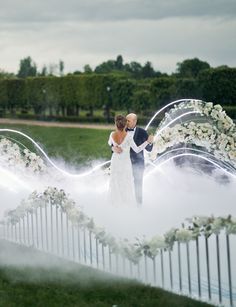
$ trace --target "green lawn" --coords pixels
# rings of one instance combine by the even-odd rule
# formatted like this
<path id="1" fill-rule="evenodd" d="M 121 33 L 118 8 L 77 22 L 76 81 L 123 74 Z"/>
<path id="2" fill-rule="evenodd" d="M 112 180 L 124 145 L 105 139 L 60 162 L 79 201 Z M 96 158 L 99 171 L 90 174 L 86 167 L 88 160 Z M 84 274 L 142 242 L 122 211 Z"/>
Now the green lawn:
<path id="1" fill-rule="evenodd" d="M 66 161 L 73 164 L 90 163 L 88 162 L 94 159 L 110 159 L 111 152 L 107 143 L 110 132 L 109 130 L 76 128 L 48 127 L 21 125 L 6 125 L 0 124 L 0 128 L 16 129 L 27 134 L 40 144 L 50 157 L 62 157 Z M 11 134 L 8 135 L 21 141 L 29 147 L 30 143 L 25 141 L 22 137 Z"/>
<path id="2" fill-rule="evenodd" d="M 82 307 L 86 306 L 97 307 L 110 307 L 114 306 L 127 307 L 156 307 L 160 306 L 167 307 L 201 307 L 210 305 L 181 296 L 176 295 L 162 290 L 161 289 L 143 285 L 137 282 L 115 277 L 110 274 L 105 274 L 100 271 L 59 259 L 53 256 L 46 255 L 29 248 L 20 247 L 12 243 L 8 243 L 0 240 L 0 306 L 34 307 L 39 306 L 46 307 L 75 306 Z M 14 254 L 21 263 L 21 266 L 11 265 L 9 261 Z M 3 260 L 7 253 L 8 265 L 3 265 Z M 39 265 L 31 266 L 34 260 Z M 26 264 L 22 265 L 23 261 Z"/>

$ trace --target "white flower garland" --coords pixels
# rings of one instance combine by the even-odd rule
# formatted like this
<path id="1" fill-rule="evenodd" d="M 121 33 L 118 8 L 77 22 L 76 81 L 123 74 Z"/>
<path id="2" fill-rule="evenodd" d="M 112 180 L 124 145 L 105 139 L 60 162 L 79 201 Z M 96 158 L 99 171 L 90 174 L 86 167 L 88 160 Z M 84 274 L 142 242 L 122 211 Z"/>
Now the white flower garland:
<path id="1" fill-rule="evenodd" d="M 206 103 L 201 101 L 190 101 L 187 103 L 183 103 L 173 108 L 167 113 L 160 125 L 161 126 L 165 123 L 174 112 L 190 109 L 199 113 L 206 122 L 202 123 L 190 122 L 186 122 L 181 124 L 177 123 L 172 127 L 167 127 L 162 130 L 161 133 L 154 138 L 154 142 L 153 149 L 151 153 L 151 159 L 155 160 L 158 154 L 162 153 L 171 147 L 180 143 L 195 144 L 193 145 L 204 147 L 216 157 L 222 161 L 229 162 L 236 168 L 236 127 L 231 118 L 227 115 L 220 105 L 214 105 L 210 102 Z M 207 121 L 211 120 L 211 124 Z"/>
<path id="2" fill-rule="evenodd" d="M 118 253 L 128 259 L 135 264 L 138 263 L 142 255 L 144 255 L 152 259 L 154 259 L 161 250 L 170 250 L 173 248 L 174 242 L 179 242 L 186 243 L 202 235 L 208 238 L 210 236 L 214 234 L 218 235 L 221 231 L 225 230 L 227 234 L 236 234 L 236 219 L 230 216 L 226 217 L 214 217 L 196 216 L 187 219 L 188 225 L 182 224 L 182 228 L 172 228 L 162 236 L 157 235 L 150 239 L 136 239 L 135 244 L 126 239 L 118 241 L 111 235 L 107 233 L 103 228 L 96 226 L 93 220 L 84 214 L 80 208 L 76 207 L 75 202 L 62 190 L 52 187 L 48 187 L 43 193 L 33 192 L 27 199 L 22 201 L 20 205 L 14 210 L 7 212 L 5 216 L 7 218 L 1 224 L 10 224 L 14 225 L 26 216 L 27 212 L 33 213 L 37 208 L 46 206 L 51 204 L 61 208 L 61 210 L 67 214 L 68 218 L 73 225 L 87 230 L 93 234 L 96 239 L 105 246 L 109 246 L 111 252 Z"/>
<path id="3" fill-rule="evenodd" d="M 39 156 L 32 152 L 27 149 L 23 149 L 23 150 L 15 143 L 6 138 L 1 138 L 0 141 L 0 159 L 2 160 L 10 166 L 25 168 L 35 173 L 38 173 L 45 170 L 47 168 L 46 167 L 43 161 Z"/>

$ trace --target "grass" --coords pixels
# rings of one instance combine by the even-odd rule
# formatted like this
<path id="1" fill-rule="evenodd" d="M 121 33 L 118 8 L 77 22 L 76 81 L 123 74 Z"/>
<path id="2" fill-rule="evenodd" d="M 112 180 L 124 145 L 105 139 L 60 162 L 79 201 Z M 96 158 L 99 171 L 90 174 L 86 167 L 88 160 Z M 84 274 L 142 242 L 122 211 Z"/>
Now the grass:
<path id="1" fill-rule="evenodd" d="M 110 132 L 109 130 L 76 128 L 52 127 L 47 127 L 23 125 L 11 125 L 1 124 L 0 128 L 5 128 L 18 130 L 30 136 L 39 144 L 40 144 L 50 157 L 59 158 L 63 158 L 67 162 L 73 164 L 89 163 L 91 160 L 98 159 L 103 159 L 105 160 L 110 159 L 111 152 L 107 142 Z M 21 141 L 27 146 L 31 147 L 30 143 L 21 137 L 11 133 L 8 135 Z"/>
<path id="2" fill-rule="evenodd" d="M 183 307 L 206 307 L 210 305 L 181 296 L 164 291 L 158 288 L 147 286 L 137 282 L 115 277 L 109 274 L 54 257 L 37 251 L 0 240 L 0 261 L 7 254 L 8 263 L 12 255 L 17 255 L 17 259 L 35 259 L 37 266 L 32 266 L 32 260 L 18 266 L 9 263 L 5 265 L 0 264 L 0 306 L 8 307 L 43 306 L 56 307 L 65 306 L 82 307 L 86 306 L 97 307 L 109 307 L 113 306 L 126 307 L 156 307 L 160 306 Z"/>

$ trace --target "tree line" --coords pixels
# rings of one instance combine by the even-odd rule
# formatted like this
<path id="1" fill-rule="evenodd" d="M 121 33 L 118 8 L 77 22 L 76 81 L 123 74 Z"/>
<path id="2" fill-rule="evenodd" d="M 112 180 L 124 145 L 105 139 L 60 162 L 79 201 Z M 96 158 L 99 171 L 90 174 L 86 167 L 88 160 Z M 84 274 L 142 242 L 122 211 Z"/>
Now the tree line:
<path id="1" fill-rule="evenodd" d="M 60 74 L 56 76 L 49 74 L 39 74 L 35 65 L 29 57 L 26 61 L 21 61 L 17 77 L 10 75 L 0 78 L 0 110 L 2 114 L 9 112 L 13 115 L 18 111 L 25 114 L 32 110 L 35 115 L 44 115 L 48 112 L 50 116 L 80 116 L 80 110 L 87 110 L 87 116 L 92 119 L 95 109 L 103 109 L 106 122 L 111 120 L 111 111 L 124 110 L 128 112 L 133 111 L 148 116 L 160 107 L 173 100 L 184 98 L 194 98 L 230 106 L 235 106 L 236 92 L 236 69 L 225 66 L 213 68 L 206 62 L 196 59 L 189 59 L 177 64 L 177 70 L 173 75 L 162 74 L 153 69 L 151 63 L 143 66 L 135 62 L 124 64 L 122 56 L 118 56 L 116 60 L 110 60 L 99 65 L 93 71 L 86 66 L 83 73 L 74 73 L 63 75 L 64 63 L 60 60 Z"/>

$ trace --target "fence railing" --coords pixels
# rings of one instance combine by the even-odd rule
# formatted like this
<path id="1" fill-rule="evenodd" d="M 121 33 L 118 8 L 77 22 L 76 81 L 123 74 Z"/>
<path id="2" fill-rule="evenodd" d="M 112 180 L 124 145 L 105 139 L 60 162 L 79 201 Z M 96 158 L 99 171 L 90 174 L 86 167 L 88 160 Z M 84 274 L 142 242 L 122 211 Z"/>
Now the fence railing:
<path id="1" fill-rule="evenodd" d="M 236 236 L 227 234 L 222 231 L 220 234 L 212 235 L 210 237 L 200 236 L 195 239 L 185 243 L 175 242 L 172 249 L 160 249 L 160 252 L 154 257 L 143 254 L 136 263 L 115 251 L 113 247 L 108 244 L 103 243 L 87 228 L 80 225 L 76 225 L 69 220 L 67 213 L 58 206 L 50 204 L 47 206 L 40 206 L 33 211 L 29 211 L 17 221 L 7 221 L 2 223 L 0 227 L 0 238 L 52 254 L 117 275 L 136 279 L 142 282 L 197 299 L 227 306 L 234 306 L 236 303 L 236 289 L 233 287 L 236 280 L 236 262 L 231 260 L 236 258 Z"/>

